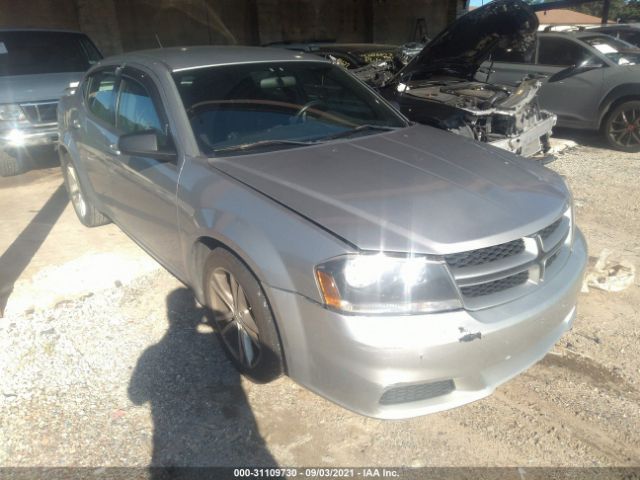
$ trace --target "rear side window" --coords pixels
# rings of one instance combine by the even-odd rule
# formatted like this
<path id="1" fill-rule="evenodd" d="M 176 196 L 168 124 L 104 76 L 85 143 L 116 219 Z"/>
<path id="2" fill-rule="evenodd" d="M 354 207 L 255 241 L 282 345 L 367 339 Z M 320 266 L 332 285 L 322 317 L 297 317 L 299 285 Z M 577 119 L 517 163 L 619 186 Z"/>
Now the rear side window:
<path id="1" fill-rule="evenodd" d="M 98 72 L 89 78 L 89 86 L 86 99 L 88 108 L 96 117 L 110 125 L 115 125 L 115 112 L 116 88 L 117 78 L 113 72 Z"/>
<path id="2" fill-rule="evenodd" d="M 556 66 L 567 66 L 579 65 L 592 56 L 585 48 L 569 40 L 561 38 L 540 38 L 539 43 L 538 64 Z"/>
<path id="3" fill-rule="evenodd" d="M 132 133 L 144 131 L 153 130 L 157 133 L 160 145 L 166 144 L 166 135 L 162 127 L 162 123 L 151 96 L 143 85 L 136 81 L 128 78 L 122 78 L 117 114 L 117 129 L 123 133 Z"/>

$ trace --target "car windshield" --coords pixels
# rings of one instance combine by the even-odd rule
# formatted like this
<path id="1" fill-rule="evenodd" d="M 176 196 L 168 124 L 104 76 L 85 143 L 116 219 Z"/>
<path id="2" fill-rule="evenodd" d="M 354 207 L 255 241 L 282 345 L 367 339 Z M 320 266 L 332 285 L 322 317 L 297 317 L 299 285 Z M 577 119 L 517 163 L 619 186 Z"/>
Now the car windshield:
<path id="1" fill-rule="evenodd" d="M 85 35 L 69 32 L 21 31 L 0 32 L 0 76 L 29 75 L 68 72 L 84 72 L 93 64 L 100 60 L 101 56 L 97 49 Z"/>
<path id="2" fill-rule="evenodd" d="M 610 60 L 619 65 L 637 64 L 640 63 L 640 49 L 622 40 L 607 36 L 585 37 L 581 39 L 586 42 L 608 58 Z"/>
<path id="3" fill-rule="evenodd" d="M 407 125 L 405 119 L 378 96 L 341 68 L 328 63 L 314 62 L 271 62 L 201 68 L 174 73 L 174 78 L 182 99 L 195 136 L 202 151 L 208 155 L 225 155 L 251 150 L 289 148 L 332 139 L 366 135 Z"/>

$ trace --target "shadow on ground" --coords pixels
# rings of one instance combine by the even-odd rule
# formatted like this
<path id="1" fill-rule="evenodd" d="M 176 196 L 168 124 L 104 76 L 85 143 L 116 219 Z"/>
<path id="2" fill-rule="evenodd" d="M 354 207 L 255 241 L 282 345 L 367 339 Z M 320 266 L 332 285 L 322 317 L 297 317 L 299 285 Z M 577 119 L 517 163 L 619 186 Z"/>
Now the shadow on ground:
<path id="1" fill-rule="evenodd" d="M 11 294 L 15 283 L 46 239 L 68 204 L 68 198 L 65 186 L 61 184 L 20 234 L 16 238 L 9 247 L 0 257 L 0 319 L 4 314 L 4 310 Z"/>
<path id="2" fill-rule="evenodd" d="M 553 137 L 555 138 L 571 140 L 575 142 L 579 145 L 595 148 L 609 149 L 611 148 L 599 131 L 592 131 L 563 128 L 556 127 L 553 131 Z"/>
<path id="3" fill-rule="evenodd" d="M 240 383 L 240 376 L 226 357 L 211 327 L 208 310 L 198 307 L 191 291 L 180 287 L 167 296 L 168 331 L 160 341 L 146 349 L 139 359 L 130 381 L 129 398 L 135 404 L 140 405 L 149 402 L 154 426 L 151 468 L 152 478 L 180 478 L 180 469 L 158 469 L 153 467 L 261 465 L 275 467 L 275 462 L 268 451 L 260 435 L 252 412 Z"/>

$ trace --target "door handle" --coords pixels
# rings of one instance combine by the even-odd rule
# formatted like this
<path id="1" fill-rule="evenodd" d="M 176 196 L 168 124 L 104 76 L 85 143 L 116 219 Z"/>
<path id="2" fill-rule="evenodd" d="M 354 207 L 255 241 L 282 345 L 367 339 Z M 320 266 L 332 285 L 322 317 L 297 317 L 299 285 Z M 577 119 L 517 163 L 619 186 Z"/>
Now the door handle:
<path id="1" fill-rule="evenodd" d="M 109 144 L 108 148 L 110 152 L 111 153 L 115 155 L 120 155 L 121 153 L 118 148 L 117 144 Z"/>
<path id="2" fill-rule="evenodd" d="M 82 125 L 81 124 L 77 118 L 73 118 L 71 122 L 71 124 L 72 128 L 77 129 L 81 129 Z"/>

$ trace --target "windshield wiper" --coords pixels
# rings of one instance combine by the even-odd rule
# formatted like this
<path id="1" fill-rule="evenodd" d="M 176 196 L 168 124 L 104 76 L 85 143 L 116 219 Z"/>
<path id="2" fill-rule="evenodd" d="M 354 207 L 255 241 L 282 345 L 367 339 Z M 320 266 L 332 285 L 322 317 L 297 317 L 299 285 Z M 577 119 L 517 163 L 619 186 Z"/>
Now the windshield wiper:
<path id="1" fill-rule="evenodd" d="M 312 145 L 311 142 L 291 140 L 281 139 L 272 139 L 270 140 L 264 140 L 248 143 L 219 148 L 213 150 L 213 153 L 220 153 L 240 151 L 246 151 L 264 147 L 283 145 L 287 146 L 305 146 Z"/>
<path id="2" fill-rule="evenodd" d="M 319 138 L 315 141 L 323 141 L 336 139 L 341 138 L 345 138 L 363 131 L 369 130 L 373 130 L 388 131 L 396 130 L 403 127 L 395 127 L 382 125 L 368 124 L 363 124 L 351 129 L 333 134 Z"/>

